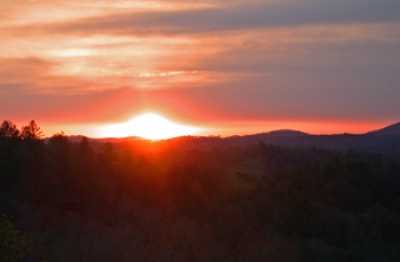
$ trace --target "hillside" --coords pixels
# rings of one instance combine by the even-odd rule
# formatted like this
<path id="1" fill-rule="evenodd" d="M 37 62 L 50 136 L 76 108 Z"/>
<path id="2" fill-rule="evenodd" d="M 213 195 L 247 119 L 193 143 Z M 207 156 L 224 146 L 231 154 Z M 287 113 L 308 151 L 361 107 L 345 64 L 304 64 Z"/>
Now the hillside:
<path id="1" fill-rule="evenodd" d="M 269 145 L 274 145 L 299 148 L 315 148 L 339 151 L 355 151 L 386 154 L 396 154 L 400 153 L 400 124 L 396 124 L 378 130 L 369 132 L 365 134 L 348 134 L 318 135 L 310 134 L 295 130 L 278 130 L 269 132 L 249 135 L 225 137 L 225 138 L 212 136 L 208 137 L 199 137 L 187 136 L 170 139 L 157 142 L 156 144 L 181 145 L 190 146 L 194 148 L 203 148 L 219 146 L 244 146 L 262 143 Z M 133 145 L 142 147 L 150 142 L 136 137 L 129 137 L 127 138 L 114 138 L 94 139 L 91 141 L 96 142 L 117 144 L 128 142 Z"/>
<path id="2" fill-rule="evenodd" d="M 347 151 L 351 150 L 365 152 L 387 154 L 395 154 L 400 153 L 400 124 L 395 124 L 376 131 L 370 132 L 366 134 L 345 134 L 323 135 L 318 135 L 308 134 L 300 131 L 292 130 L 279 130 L 270 132 L 251 135 L 235 136 L 225 138 L 215 137 L 186 137 L 176 138 L 168 141 L 173 141 L 177 143 L 190 144 L 194 146 L 217 146 L 221 145 L 242 146 L 260 143 L 290 147 L 315 148 L 340 151 Z"/>
<path id="3" fill-rule="evenodd" d="M 400 136 L 400 123 L 396 123 L 396 124 L 391 125 L 381 129 L 369 132 L 368 134 L 370 135 L 387 136 Z"/>

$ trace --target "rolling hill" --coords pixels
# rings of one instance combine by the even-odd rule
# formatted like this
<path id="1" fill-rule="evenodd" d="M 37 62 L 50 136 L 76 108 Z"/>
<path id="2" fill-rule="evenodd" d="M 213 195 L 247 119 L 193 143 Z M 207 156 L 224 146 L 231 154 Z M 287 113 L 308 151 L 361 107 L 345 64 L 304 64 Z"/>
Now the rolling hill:
<path id="1" fill-rule="evenodd" d="M 262 143 L 287 147 L 304 147 L 340 151 L 358 151 L 383 154 L 400 154 L 400 123 L 363 134 L 348 134 L 318 135 L 310 134 L 295 130 L 278 130 L 264 133 L 249 135 L 225 137 L 225 138 L 213 136 L 207 137 L 197 137 L 189 136 L 179 137 L 158 142 L 170 145 L 183 145 L 189 147 L 197 148 L 219 146 L 243 146 Z M 145 140 L 135 137 L 129 137 L 127 138 L 115 138 L 91 139 L 92 142 L 96 141 L 102 143 L 121 143 L 128 142 L 133 145 L 142 146 L 147 143 Z"/>

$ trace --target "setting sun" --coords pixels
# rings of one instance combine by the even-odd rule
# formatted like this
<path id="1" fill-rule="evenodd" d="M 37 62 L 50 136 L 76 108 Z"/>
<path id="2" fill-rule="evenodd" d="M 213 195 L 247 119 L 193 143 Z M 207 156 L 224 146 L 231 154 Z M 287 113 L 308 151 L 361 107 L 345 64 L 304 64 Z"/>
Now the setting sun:
<path id="1" fill-rule="evenodd" d="M 102 128 L 101 129 L 98 135 L 101 137 L 124 137 L 135 136 L 151 140 L 155 140 L 166 139 L 181 136 L 189 135 L 193 135 L 201 131 L 200 128 L 182 124 L 176 123 L 162 116 L 155 113 L 145 113 L 135 117 L 124 123 L 108 125 Z"/>

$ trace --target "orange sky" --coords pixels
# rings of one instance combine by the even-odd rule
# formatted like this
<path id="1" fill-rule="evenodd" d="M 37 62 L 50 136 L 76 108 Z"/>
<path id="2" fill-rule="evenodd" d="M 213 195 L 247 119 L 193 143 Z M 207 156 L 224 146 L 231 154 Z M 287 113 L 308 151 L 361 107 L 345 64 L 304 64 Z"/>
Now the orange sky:
<path id="1" fill-rule="evenodd" d="M 12 120 L 20 124 L 36 118 L 48 135 L 63 130 L 70 134 L 96 135 L 99 128 L 108 124 L 125 122 L 141 112 L 155 112 L 180 123 L 202 127 L 204 135 L 215 134 L 228 135 L 261 132 L 275 129 L 290 128 L 314 133 L 363 132 L 400 120 L 400 107 L 398 101 L 400 94 L 400 4 L 393 0 L 374 1 L 370 0 L 337 1 L 319 0 L 235 0 L 231 1 L 213 0 L 188 1 L 178 0 L 68 0 L 0 0 L 0 118 Z"/>

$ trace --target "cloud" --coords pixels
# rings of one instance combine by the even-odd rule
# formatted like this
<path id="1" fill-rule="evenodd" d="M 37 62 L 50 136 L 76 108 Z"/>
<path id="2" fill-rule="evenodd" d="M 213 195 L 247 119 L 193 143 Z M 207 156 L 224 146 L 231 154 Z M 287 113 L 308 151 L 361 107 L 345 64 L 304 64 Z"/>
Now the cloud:
<path id="1" fill-rule="evenodd" d="M 248 3 L 191 10 L 149 11 L 143 11 L 137 12 L 133 11 L 113 13 L 109 15 L 80 19 L 67 22 L 35 25 L 30 29 L 37 32 L 49 31 L 56 34 L 75 33 L 88 35 L 97 34 L 133 34 L 137 35 L 160 34 L 184 34 L 207 33 L 226 31 L 232 31 L 251 30 L 267 28 L 309 25 L 334 24 L 395 22 L 400 21 L 400 2 L 396 0 L 349 0 L 304 0 L 296 1 L 292 0 L 279 3 L 275 2 L 256 1 Z"/>
<path id="2" fill-rule="evenodd" d="M 116 81 L 116 83 L 110 84 L 109 81 L 89 79 L 85 79 L 84 77 L 76 76 L 60 75 L 54 74 L 55 69 L 60 66 L 60 63 L 36 57 L 14 58 L 0 57 L 0 94 L 3 98 L 7 96 L 12 97 L 16 100 L 20 100 L 20 95 L 25 94 L 29 95 L 38 94 L 62 94 L 66 95 L 77 94 L 82 94 L 109 89 L 121 88 L 124 84 L 122 81 Z M 116 77 L 114 80 L 118 80 Z"/>
<path id="3" fill-rule="evenodd" d="M 55 63 L 38 58 L 33 57 L 21 58 L 10 58 L 4 57 L 0 59 L 0 92 L 11 91 L 13 90 L 7 90 L 7 86 L 24 86 L 27 88 L 32 85 L 37 81 L 45 76 L 53 67 Z"/>
<path id="4" fill-rule="evenodd" d="M 295 119 L 300 120 L 324 119 L 371 120 L 397 120 L 400 107 L 397 99 L 400 95 L 400 90 L 396 84 L 397 80 L 393 83 L 388 76 L 394 72 L 385 73 L 355 72 L 341 73 L 340 79 L 336 74 L 318 72 L 318 75 L 300 73 L 291 75 L 289 80 L 282 73 L 281 78 L 272 79 L 267 76 L 261 76 L 231 81 L 218 86 L 212 85 L 195 88 L 178 89 L 165 91 L 154 91 L 148 95 L 150 101 L 161 108 L 167 108 L 174 112 L 186 112 L 191 114 L 193 119 L 200 119 L 205 122 L 210 121 L 254 121 L 261 120 L 270 121 Z M 186 101 L 183 103 L 171 103 L 174 101 Z M 201 114 L 195 111 L 201 107 Z"/>
<path id="5" fill-rule="evenodd" d="M 220 42 L 225 48 L 215 55 L 199 61 L 194 70 L 206 70 L 239 76 L 244 75 L 251 77 L 255 75 L 268 75 L 271 79 L 277 74 L 285 76 L 290 79 L 292 74 L 303 73 L 313 73 L 317 76 L 319 72 L 331 72 L 341 78 L 342 72 L 356 70 L 362 70 L 374 73 L 383 71 L 394 72 L 400 69 L 399 61 L 400 57 L 400 26 L 384 25 L 355 25 L 351 26 L 341 25 L 340 26 L 308 27 L 296 29 L 272 30 L 242 35 L 239 40 L 225 36 Z M 394 74 L 391 78 L 395 81 L 399 80 Z M 387 73 L 387 77 L 392 76 Z"/>
<path id="6" fill-rule="evenodd" d="M 37 118 L 45 121 L 86 122 L 124 120 L 142 107 L 164 112 L 169 116 L 179 114 L 194 121 L 276 120 L 283 119 L 395 119 L 400 114 L 400 109 L 396 98 L 400 97 L 400 64 L 400 0 L 280 0 L 194 1 L 200 4 L 177 8 L 184 0 L 156 1 L 161 7 L 138 8 L 124 5 L 125 1 L 112 2 L 104 1 L 35 1 L 26 7 L 18 2 L 8 2 L 13 8 L 8 12 L 2 10 L 0 33 L 2 44 L 0 63 L 0 117 L 22 119 Z M 57 12 L 52 12 L 58 3 L 64 4 Z M 86 13 L 88 7 L 97 9 Z M 145 7 L 146 1 L 140 1 Z"/>
<path id="7" fill-rule="evenodd" d="M 23 87 L 15 85 L 13 86 L 8 86 L 10 92 L 0 92 L 0 119 L 11 119 L 18 122 L 32 119 L 36 119 L 40 122 L 53 123 L 91 123 L 121 121 L 130 116 L 135 110 L 139 110 L 143 103 L 141 95 L 137 90 L 126 88 L 102 89 L 88 93 L 78 94 L 66 94 L 62 92 L 48 93 L 30 93 L 25 91 Z M 131 109 L 127 112 L 127 108 Z"/>

